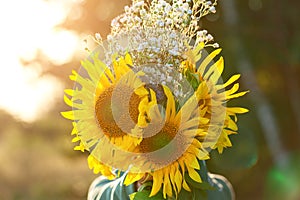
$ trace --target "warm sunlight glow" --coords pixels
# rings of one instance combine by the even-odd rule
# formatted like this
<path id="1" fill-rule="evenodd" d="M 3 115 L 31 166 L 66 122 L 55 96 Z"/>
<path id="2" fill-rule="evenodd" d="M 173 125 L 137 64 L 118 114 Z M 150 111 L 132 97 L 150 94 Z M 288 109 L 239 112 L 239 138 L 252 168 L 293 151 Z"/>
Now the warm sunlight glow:
<path id="1" fill-rule="evenodd" d="M 36 119 L 38 115 L 50 109 L 53 104 L 54 100 L 61 96 L 62 86 L 60 82 L 51 76 L 40 76 L 40 72 L 33 70 L 42 68 L 46 66 L 23 67 L 21 60 L 29 61 L 34 58 L 38 51 L 44 55 L 52 62 L 57 65 L 63 64 L 69 61 L 76 50 L 78 50 L 81 40 L 75 33 L 57 28 L 54 27 L 64 20 L 72 5 L 79 2 L 74 0 L 66 0 L 62 1 L 54 0 L 45 1 L 41 0 L 28 0 L 24 1 L 16 0 L 0 1 L 0 22 L 1 26 L 0 43 L 1 62 L 0 85 L 0 109 L 4 109 L 24 121 L 32 121 Z"/>

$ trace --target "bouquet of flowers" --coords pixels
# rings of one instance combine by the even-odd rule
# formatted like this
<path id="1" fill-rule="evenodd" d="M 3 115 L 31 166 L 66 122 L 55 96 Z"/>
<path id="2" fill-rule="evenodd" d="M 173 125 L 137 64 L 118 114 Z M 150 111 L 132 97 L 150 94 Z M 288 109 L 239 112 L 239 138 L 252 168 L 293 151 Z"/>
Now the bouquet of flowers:
<path id="1" fill-rule="evenodd" d="M 124 13 L 114 19 L 111 24 L 111 32 L 104 41 L 98 32 L 94 38 L 99 47 L 90 54 L 88 59 L 82 61 L 80 70 L 72 72 L 70 79 L 75 82 L 74 88 L 65 90 L 64 100 L 73 110 L 62 112 L 64 117 L 73 121 L 73 142 L 79 143 L 74 150 L 89 151 L 88 161 L 89 167 L 101 175 L 90 187 L 88 199 L 129 199 L 133 200 L 156 199 L 232 199 L 234 195 L 228 181 L 221 176 L 208 173 L 205 164 L 211 150 L 217 149 L 220 154 L 224 148 L 232 146 L 228 135 L 237 133 L 237 114 L 246 113 L 248 109 L 237 107 L 227 107 L 226 103 L 230 100 L 244 95 L 248 91 L 238 92 L 239 84 L 235 82 L 240 78 L 239 74 L 234 75 L 224 83 L 221 77 L 224 67 L 224 61 L 218 44 L 213 42 L 213 36 L 199 26 L 200 19 L 208 14 L 215 13 L 217 1 L 195 0 L 133 0 L 131 5 L 125 7 Z"/>

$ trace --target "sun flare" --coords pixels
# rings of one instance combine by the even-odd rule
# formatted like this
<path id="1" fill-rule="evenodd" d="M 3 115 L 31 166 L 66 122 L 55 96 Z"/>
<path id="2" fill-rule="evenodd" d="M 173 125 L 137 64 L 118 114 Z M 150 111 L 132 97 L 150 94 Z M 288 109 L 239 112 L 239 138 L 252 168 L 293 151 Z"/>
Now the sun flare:
<path id="1" fill-rule="evenodd" d="M 24 121 L 34 121 L 40 113 L 49 110 L 62 91 L 62 85 L 57 79 L 52 76 L 45 76 L 41 77 L 40 73 L 45 66 L 30 62 L 36 56 L 38 52 L 41 53 L 51 62 L 58 65 L 66 63 L 71 60 L 75 50 L 79 48 L 80 39 L 75 33 L 68 31 L 55 29 L 54 27 L 63 21 L 68 13 L 72 1 L 51 1 L 33 0 L 21 1 L 14 0 L 10 1 L 2 1 L 0 4 L 0 25 L 6 27 L 1 30 L 0 44 L 1 42 L 0 51 L 2 56 L 0 80 L 0 109 L 3 109 Z M 22 61 L 29 61 L 29 66 L 25 68 Z M 47 109 L 43 104 L 47 100 Z"/>

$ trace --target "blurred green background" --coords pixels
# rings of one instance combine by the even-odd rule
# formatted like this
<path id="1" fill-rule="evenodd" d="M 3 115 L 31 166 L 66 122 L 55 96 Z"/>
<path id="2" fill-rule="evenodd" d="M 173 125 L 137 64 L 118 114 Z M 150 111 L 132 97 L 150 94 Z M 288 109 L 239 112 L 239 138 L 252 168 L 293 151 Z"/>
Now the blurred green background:
<path id="1" fill-rule="evenodd" d="M 0 92 L 0 199 L 37 199 L 86 199 L 89 184 L 97 177 L 88 168 L 86 160 L 87 155 L 72 150 L 74 146 L 71 142 L 71 123 L 60 116 L 59 112 L 69 109 L 63 102 L 63 88 L 72 88 L 72 83 L 67 79 L 72 69 L 78 69 L 80 60 L 89 55 L 84 51 L 86 39 L 88 46 L 93 44 L 88 35 L 99 31 L 104 37 L 109 33 L 111 19 L 123 12 L 123 7 L 129 4 L 130 0 L 31 0 L 25 1 L 13 0 L 0 3 L 0 23 L 3 28 L 0 39 L 1 63 Z M 300 2 L 296 0 L 243 0 L 220 0 L 216 14 L 207 16 L 200 24 L 211 33 L 223 49 L 222 53 L 225 58 L 225 69 L 224 80 L 236 73 L 242 73 L 241 86 L 243 90 L 252 90 L 248 95 L 232 102 L 232 104 L 249 108 L 251 113 L 239 116 L 239 134 L 231 136 L 233 147 L 227 150 L 221 155 L 213 152 L 207 166 L 211 172 L 221 174 L 227 177 L 234 187 L 237 200 L 268 199 L 279 199 L 296 200 L 300 199 L 300 76 Z"/>

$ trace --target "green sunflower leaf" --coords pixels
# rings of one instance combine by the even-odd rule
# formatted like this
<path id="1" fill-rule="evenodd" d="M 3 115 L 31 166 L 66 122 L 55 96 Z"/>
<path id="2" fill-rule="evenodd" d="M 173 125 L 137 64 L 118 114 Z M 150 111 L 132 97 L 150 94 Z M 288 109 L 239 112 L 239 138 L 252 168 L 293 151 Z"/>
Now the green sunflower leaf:
<path id="1" fill-rule="evenodd" d="M 200 170 L 197 170 L 197 172 L 201 177 L 202 181 L 201 183 L 194 181 L 186 172 L 185 178 L 187 182 L 188 182 L 190 186 L 197 189 L 206 191 L 207 190 L 215 190 L 215 188 L 207 181 L 209 181 L 208 172 L 206 166 L 205 161 L 199 161 L 200 166 Z"/>
<path id="2" fill-rule="evenodd" d="M 88 194 L 88 199 L 91 200 L 129 200 L 129 195 L 133 193 L 135 190 L 134 184 L 127 186 L 126 187 L 123 183 L 126 176 L 126 173 L 121 173 L 119 178 L 112 180 L 108 180 L 105 176 L 101 176 L 94 181 L 90 187 Z"/>
<path id="3" fill-rule="evenodd" d="M 193 194 L 192 193 L 187 191 L 183 189 L 182 189 L 179 194 L 178 196 L 178 200 L 185 200 L 192 199 L 193 198 Z"/>
<path id="4" fill-rule="evenodd" d="M 191 70 L 187 70 L 185 73 L 186 80 L 190 83 L 194 90 L 196 90 L 198 88 L 199 84 L 199 75 L 190 71 Z"/>
<path id="5" fill-rule="evenodd" d="M 148 181 L 144 183 L 138 188 L 138 191 L 142 191 L 148 189 L 146 188 L 150 188 L 150 190 L 153 184 L 153 182 L 152 181 Z"/>
<path id="6" fill-rule="evenodd" d="M 150 197 L 149 196 L 151 191 L 147 190 L 144 190 L 137 192 L 130 195 L 130 200 L 164 200 L 162 192 L 160 192 L 154 196 Z"/>
<path id="7" fill-rule="evenodd" d="M 207 194 L 206 190 L 196 189 L 198 190 L 193 190 L 192 194 L 193 192 L 192 200 L 203 200 L 208 198 L 207 195 Z"/>
<path id="8" fill-rule="evenodd" d="M 215 189 L 210 183 L 206 182 L 200 182 L 202 183 L 197 182 L 192 179 L 187 175 L 186 175 L 185 179 L 190 186 L 197 189 L 204 190 L 215 190 Z"/>

